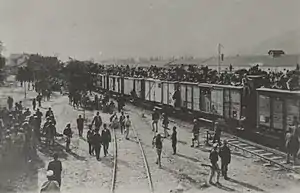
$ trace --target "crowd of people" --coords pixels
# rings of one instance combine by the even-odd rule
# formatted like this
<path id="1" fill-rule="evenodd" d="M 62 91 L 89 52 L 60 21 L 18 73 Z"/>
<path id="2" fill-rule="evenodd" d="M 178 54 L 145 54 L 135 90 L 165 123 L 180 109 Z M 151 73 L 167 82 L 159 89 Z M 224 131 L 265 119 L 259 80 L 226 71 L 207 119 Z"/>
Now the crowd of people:
<path id="1" fill-rule="evenodd" d="M 220 73 L 216 70 L 211 69 L 207 66 L 197 66 L 189 65 L 188 67 L 184 67 L 183 65 L 175 67 L 159 67 L 155 66 L 145 67 L 136 67 L 112 65 L 106 66 L 100 64 L 94 73 L 101 73 L 120 76 L 140 78 L 150 78 L 171 81 L 182 81 L 189 82 L 206 83 L 227 85 L 238 86 L 243 86 L 247 80 L 249 76 L 253 75 L 257 75 L 261 76 L 261 87 L 278 89 L 289 90 L 300 90 L 299 81 L 300 73 L 298 65 L 293 71 L 285 70 L 277 72 L 273 71 L 269 69 L 266 71 L 259 68 L 259 64 L 248 69 L 241 69 L 234 71 L 232 66 Z"/>
<path id="2" fill-rule="evenodd" d="M 4 107 L 0 112 L 0 140 L 2 144 L 2 148 L 1 152 L 5 154 L 11 151 L 11 148 L 18 147 L 20 151 L 20 154 L 25 156 L 26 160 L 32 159 L 35 152 L 35 147 L 37 146 L 39 138 L 39 131 L 42 117 L 41 113 L 38 108 L 35 113 L 32 113 L 29 108 L 25 108 L 22 103 L 22 101 L 16 102 L 14 105 L 14 99 L 9 96 L 7 100 L 8 107 Z"/>

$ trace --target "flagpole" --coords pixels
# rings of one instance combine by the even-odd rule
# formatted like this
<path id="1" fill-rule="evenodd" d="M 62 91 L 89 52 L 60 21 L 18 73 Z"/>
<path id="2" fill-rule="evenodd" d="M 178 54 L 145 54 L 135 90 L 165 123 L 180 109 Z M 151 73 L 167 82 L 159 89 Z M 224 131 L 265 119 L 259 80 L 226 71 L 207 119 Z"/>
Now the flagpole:
<path id="1" fill-rule="evenodd" d="M 221 63 L 220 59 L 221 51 L 221 45 L 219 42 L 218 47 L 218 72 L 220 75 L 221 71 Z"/>

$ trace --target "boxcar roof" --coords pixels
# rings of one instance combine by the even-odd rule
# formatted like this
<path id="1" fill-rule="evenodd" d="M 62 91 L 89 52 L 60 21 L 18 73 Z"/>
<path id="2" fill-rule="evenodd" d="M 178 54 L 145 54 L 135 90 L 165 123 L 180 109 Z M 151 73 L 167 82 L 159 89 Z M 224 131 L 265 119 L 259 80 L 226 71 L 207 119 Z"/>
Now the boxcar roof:
<path id="1" fill-rule="evenodd" d="M 225 88 L 238 89 L 242 89 L 243 87 L 242 86 L 238 86 L 226 85 L 213 84 L 205 83 L 200 83 L 199 86 L 206 87 L 214 87 Z"/>
<path id="2" fill-rule="evenodd" d="M 258 88 L 257 91 L 260 92 L 260 91 L 263 92 L 277 93 L 280 94 L 278 93 L 283 94 L 296 94 L 300 95 L 300 91 L 296 91 L 282 90 L 278 89 L 262 88 Z"/>

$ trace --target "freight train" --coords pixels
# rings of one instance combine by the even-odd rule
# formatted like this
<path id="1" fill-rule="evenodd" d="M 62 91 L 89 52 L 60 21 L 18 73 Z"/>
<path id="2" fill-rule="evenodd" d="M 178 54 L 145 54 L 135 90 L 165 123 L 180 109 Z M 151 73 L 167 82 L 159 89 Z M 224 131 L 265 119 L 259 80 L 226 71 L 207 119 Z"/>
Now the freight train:
<path id="1" fill-rule="evenodd" d="M 263 141 L 272 146 L 282 146 L 283 144 L 285 133 L 289 126 L 295 124 L 295 119 L 299 119 L 300 109 L 299 99 L 300 95 L 300 91 L 289 91 L 274 89 L 260 88 L 261 84 L 261 77 L 257 76 L 251 76 L 249 81 L 246 86 L 234 86 L 200 83 L 169 81 L 164 81 L 155 79 L 114 76 L 106 74 L 93 74 L 95 88 L 99 91 L 104 91 L 114 95 L 122 95 L 130 97 L 134 91 L 136 98 L 143 102 L 174 111 L 175 109 L 185 115 L 191 115 L 191 117 L 201 117 L 207 120 L 222 120 L 229 129 L 234 132 L 247 137 L 251 136 L 258 141 Z"/>

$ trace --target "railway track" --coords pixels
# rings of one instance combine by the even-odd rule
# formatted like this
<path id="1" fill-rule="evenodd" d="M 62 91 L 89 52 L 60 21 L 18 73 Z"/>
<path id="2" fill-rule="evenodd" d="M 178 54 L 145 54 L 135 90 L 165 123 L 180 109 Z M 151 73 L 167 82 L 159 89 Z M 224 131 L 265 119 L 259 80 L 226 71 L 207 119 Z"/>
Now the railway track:
<path id="1" fill-rule="evenodd" d="M 148 185 L 150 193 L 153 193 L 154 191 L 153 184 L 151 176 L 151 174 L 146 156 L 144 152 L 143 145 L 142 147 L 141 141 L 135 128 L 133 124 L 132 126 L 132 130 L 136 138 L 143 160 L 144 167 L 146 171 L 148 183 Z M 118 165 L 117 167 L 118 159 L 118 147 L 116 134 L 113 128 L 114 147 L 114 158 L 113 173 L 111 185 L 111 192 L 114 193 L 116 192 L 116 187 L 117 171 Z"/>
<path id="2" fill-rule="evenodd" d="M 227 133 L 223 136 L 222 135 L 222 140 L 226 139 L 228 142 L 229 147 L 236 152 L 242 153 L 245 157 L 253 158 L 257 158 L 258 160 L 262 161 L 263 166 L 268 167 L 273 167 L 275 172 L 276 171 L 283 170 L 300 174 L 300 167 L 298 166 L 294 166 L 294 164 L 288 164 L 286 162 L 286 154 L 277 150 L 266 147 L 240 138 Z M 170 123 L 180 125 L 178 126 L 183 127 L 191 129 L 193 127 L 192 126 L 181 124 L 177 124 L 181 121 L 175 120 L 170 120 Z M 208 132 L 211 136 L 212 135 L 212 131 L 208 129 L 202 129 L 201 133 L 199 134 L 202 135 L 205 139 Z M 292 157 L 291 159 L 291 163 L 292 163 Z"/>
<path id="3" fill-rule="evenodd" d="M 283 153 L 281 153 L 265 147 L 260 147 L 259 145 L 253 144 L 243 140 L 239 140 L 238 138 L 230 138 L 232 139 L 228 139 L 228 145 L 234 149 L 235 150 L 240 151 L 245 155 L 250 155 L 251 157 L 255 157 L 262 161 L 264 166 L 273 167 L 274 167 L 274 170 L 284 170 L 297 173 L 299 174 L 300 172 L 291 164 L 287 164 L 286 161 L 286 155 Z"/>

